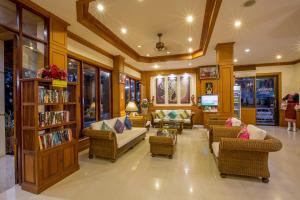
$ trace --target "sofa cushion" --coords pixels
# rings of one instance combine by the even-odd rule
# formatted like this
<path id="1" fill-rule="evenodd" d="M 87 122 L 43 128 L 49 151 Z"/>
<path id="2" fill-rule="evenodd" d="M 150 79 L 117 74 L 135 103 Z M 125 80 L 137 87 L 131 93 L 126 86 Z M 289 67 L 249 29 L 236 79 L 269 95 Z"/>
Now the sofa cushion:
<path id="1" fill-rule="evenodd" d="M 104 122 L 100 121 L 98 122 L 92 123 L 91 126 L 92 130 L 101 130 L 102 123 Z"/>
<path id="2" fill-rule="evenodd" d="M 101 129 L 99 130 L 104 131 L 112 131 L 112 130 L 104 121 L 101 126 Z"/>
<path id="3" fill-rule="evenodd" d="M 177 115 L 176 111 L 172 111 L 171 112 L 170 111 L 168 115 L 171 119 L 175 119 Z"/>
<path id="4" fill-rule="evenodd" d="M 183 119 L 188 119 L 188 114 L 187 116 L 186 112 L 183 111 L 179 113 L 179 116 Z"/>
<path id="5" fill-rule="evenodd" d="M 184 111 L 189 119 L 191 116 L 191 110 L 184 110 Z"/>
<path id="6" fill-rule="evenodd" d="M 130 129 L 128 130 L 132 129 L 132 124 L 129 118 L 127 116 L 124 121 L 124 123 L 126 127 L 126 129 Z"/>
<path id="7" fill-rule="evenodd" d="M 156 113 L 158 117 L 158 118 L 163 119 L 165 117 L 165 113 L 162 111 L 160 111 Z"/>
<path id="8" fill-rule="evenodd" d="M 117 118 L 115 118 L 111 119 L 102 121 L 105 122 L 111 129 L 115 134 L 116 132 L 116 130 L 114 128 Z"/>
<path id="9" fill-rule="evenodd" d="M 241 131 L 239 133 L 237 137 L 238 138 L 246 140 L 249 140 L 249 133 L 247 129 L 247 127 L 243 127 Z"/>
<path id="10" fill-rule="evenodd" d="M 263 140 L 265 139 L 266 135 L 267 134 L 265 130 L 259 128 L 253 125 L 249 125 L 248 124 L 247 129 L 249 133 L 249 137 L 250 139 Z"/>
<path id="11" fill-rule="evenodd" d="M 117 119 L 115 124 L 114 129 L 115 129 L 117 133 L 123 133 L 125 127 L 123 123 L 122 123 L 120 119 Z"/>
<path id="12" fill-rule="evenodd" d="M 183 122 L 184 120 L 184 124 L 190 124 L 191 122 L 191 120 L 189 119 L 184 119 Z"/>
<path id="13" fill-rule="evenodd" d="M 219 157 L 219 142 L 213 142 L 212 145 L 213 152 L 215 156 L 215 157 Z"/>
<path id="14" fill-rule="evenodd" d="M 162 119 L 157 118 L 153 120 L 155 121 L 153 122 L 157 123 L 161 121 Z"/>
<path id="15" fill-rule="evenodd" d="M 117 147 L 120 148 L 136 138 L 141 135 L 147 132 L 147 129 L 145 128 L 140 128 L 134 127 L 130 130 L 126 130 L 122 133 L 124 134 L 116 134 L 117 142 Z"/>

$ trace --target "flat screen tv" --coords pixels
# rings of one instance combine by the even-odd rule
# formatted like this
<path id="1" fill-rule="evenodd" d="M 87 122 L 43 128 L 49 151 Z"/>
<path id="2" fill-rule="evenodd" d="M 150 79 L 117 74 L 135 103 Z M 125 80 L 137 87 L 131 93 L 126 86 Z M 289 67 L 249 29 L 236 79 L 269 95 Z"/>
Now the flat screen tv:
<path id="1" fill-rule="evenodd" d="M 201 96 L 201 105 L 204 106 L 218 106 L 218 95 L 203 95 L 205 96 Z"/>

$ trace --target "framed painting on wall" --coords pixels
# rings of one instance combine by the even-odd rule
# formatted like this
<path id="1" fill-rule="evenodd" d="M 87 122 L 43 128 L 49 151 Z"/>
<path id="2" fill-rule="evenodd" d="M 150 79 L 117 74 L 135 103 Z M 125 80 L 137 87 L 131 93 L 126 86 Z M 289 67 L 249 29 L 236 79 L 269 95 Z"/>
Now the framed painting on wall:
<path id="1" fill-rule="evenodd" d="M 173 76 L 175 77 L 168 77 L 168 103 L 171 104 L 177 104 L 177 77 Z"/>
<path id="2" fill-rule="evenodd" d="M 209 95 L 213 94 L 213 83 L 212 82 L 209 82 L 205 83 L 205 91 L 206 95 Z"/>
<path id="3" fill-rule="evenodd" d="M 180 103 L 183 104 L 189 104 L 190 102 L 190 76 L 181 76 L 180 79 L 180 90 L 181 98 Z"/>
<path id="4" fill-rule="evenodd" d="M 218 79 L 219 77 L 219 73 L 218 66 L 215 66 L 211 67 L 201 67 L 200 70 L 200 79 L 204 80 L 205 79 Z"/>
<path id="5" fill-rule="evenodd" d="M 158 77 L 160 78 L 156 78 L 156 104 L 165 104 L 165 78 L 163 77 Z"/>

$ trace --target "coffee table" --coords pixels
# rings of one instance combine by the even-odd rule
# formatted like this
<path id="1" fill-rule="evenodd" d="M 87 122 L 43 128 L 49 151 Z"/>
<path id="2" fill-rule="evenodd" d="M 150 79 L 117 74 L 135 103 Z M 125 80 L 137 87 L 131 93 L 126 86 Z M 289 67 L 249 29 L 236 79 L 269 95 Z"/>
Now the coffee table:
<path id="1" fill-rule="evenodd" d="M 169 159 L 172 159 L 174 154 L 177 141 L 177 129 L 167 128 L 169 129 L 160 128 L 162 129 L 159 129 L 156 136 L 150 136 L 149 139 L 150 147 L 150 151 L 153 157 L 154 157 L 157 155 L 165 155 L 169 157 Z M 167 130 L 169 134 L 165 135 L 159 135 L 158 132 L 163 130 Z"/>
<path id="2" fill-rule="evenodd" d="M 183 120 L 167 120 L 169 121 L 162 120 L 162 124 L 161 127 L 167 129 L 177 129 L 177 133 L 180 134 L 182 134 L 184 122 Z"/>

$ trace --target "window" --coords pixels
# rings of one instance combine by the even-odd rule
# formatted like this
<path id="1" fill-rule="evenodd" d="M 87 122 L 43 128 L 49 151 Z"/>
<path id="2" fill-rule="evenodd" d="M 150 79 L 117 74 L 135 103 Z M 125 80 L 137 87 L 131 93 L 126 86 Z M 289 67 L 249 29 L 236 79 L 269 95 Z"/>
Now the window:
<path id="1" fill-rule="evenodd" d="M 83 66 L 83 85 L 82 89 L 83 99 L 83 119 L 84 127 L 88 127 L 89 125 L 97 120 L 96 113 L 97 108 L 95 107 L 97 106 L 96 101 L 97 101 L 96 96 L 96 73 L 97 69 L 94 67 L 84 63 Z"/>
<path id="2" fill-rule="evenodd" d="M 130 99 L 131 101 L 135 101 L 135 80 L 131 79 L 130 82 Z"/>
<path id="3" fill-rule="evenodd" d="M 68 82 L 77 82 L 78 80 L 78 70 L 81 64 L 81 62 L 77 60 L 70 58 L 68 58 L 68 67 L 67 72 L 68 76 L 67 79 L 68 77 Z"/>
<path id="4" fill-rule="evenodd" d="M 127 104 L 130 100 L 130 80 L 131 79 L 127 78 L 125 80 L 125 102 L 126 106 Z"/>
<path id="5" fill-rule="evenodd" d="M 45 23 L 44 18 L 41 17 L 25 9 L 23 9 L 22 12 L 22 25 L 23 33 L 27 35 L 31 36 L 38 39 L 44 40 L 46 39 L 45 28 Z"/>
<path id="6" fill-rule="evenodd" d="M 23 53 L 22 52 L 23 72 L 23 78 L 32 78 L 36 77 L 37 71 L 45 66 L 45 45 L 42 43 L 23 37 L 23 45 L 22 49 Z"/>
<path id="7" fill-rule="evenodd" d="M 127 105 L 129 101 L 134 101 L 137 105 L 139 109 L 141 95 L 140 94 L 140 81 L 132 79 L 127 77 L 125 80 L 125 104 Z"/>
<path id="8" fill-rule="evenodd" d="M 18 29 L 17 24 L 17 16 L 16 5 L 8 0 L 1 0 L 0 3 L 0 24 L 7 26 L 11 28 Z"/>
<path id="9" fill-rule="evenodd" d="M 111 73 L 109 72 L 104 71 L 100 71 L 100 119 L 102 120 L 111 118 Z"/>

